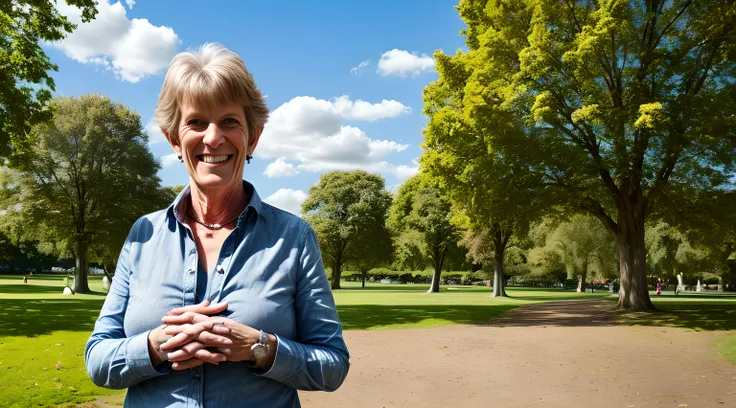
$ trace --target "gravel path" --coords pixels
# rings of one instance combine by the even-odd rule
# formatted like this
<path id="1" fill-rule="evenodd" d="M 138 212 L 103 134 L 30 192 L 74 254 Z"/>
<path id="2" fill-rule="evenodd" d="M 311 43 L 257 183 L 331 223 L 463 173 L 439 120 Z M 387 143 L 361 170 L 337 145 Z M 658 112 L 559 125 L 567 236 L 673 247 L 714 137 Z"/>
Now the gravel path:
<path id="1" fill-rule="evenodd" d="M 304 408 L 391 407 L 601 407 L 736 407 L 736 368 L 715 353 L 713 343 L 721 332 L 694 332 L 672 328 L 619 326 L 608 302 L 594 301 L 567 302 L 532 305 L 518 309 L 485 325 L 458 325 L 435 328 L 388 331 L 346 331 L 345 337 L 351 352 L 351 370 L 344 385 L 335 393 L 301 392 L 301 401 Z"/>

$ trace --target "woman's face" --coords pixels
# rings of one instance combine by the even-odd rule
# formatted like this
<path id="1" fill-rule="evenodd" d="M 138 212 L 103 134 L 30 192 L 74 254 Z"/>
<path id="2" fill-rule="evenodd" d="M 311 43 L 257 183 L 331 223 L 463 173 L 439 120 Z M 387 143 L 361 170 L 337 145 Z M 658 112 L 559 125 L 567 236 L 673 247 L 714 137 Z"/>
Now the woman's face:
<path id="1" fill-rule="evenodd" d="M 176 153 L 181 155 L 191 177 L 198 186 L 205 189 L 226 187 L 241 182 L 246 155 L 251 154 L 256 147 L 260 134 L 260 130 L 249 138 L 244 108 L 240 104 L 234 103 L 211 106 L 200 106 L 184 102 L 181 107 L 181 120 L 178 127 L 178 144 L 171 144 Z"/>

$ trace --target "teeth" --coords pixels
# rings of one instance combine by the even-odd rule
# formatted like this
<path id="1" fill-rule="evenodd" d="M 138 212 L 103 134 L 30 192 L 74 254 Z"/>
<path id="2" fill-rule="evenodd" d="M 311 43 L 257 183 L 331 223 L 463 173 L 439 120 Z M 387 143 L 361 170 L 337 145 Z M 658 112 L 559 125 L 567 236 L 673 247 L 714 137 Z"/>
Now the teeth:
<path id="1" fill-rule="evenodd" d="M 206 163 L 220 163 L 225 161 L 228 159 L 228 155 L 213 156 L 209 156 L 205 155 L 206 156 L 202 156 L 202 160 Z"/>

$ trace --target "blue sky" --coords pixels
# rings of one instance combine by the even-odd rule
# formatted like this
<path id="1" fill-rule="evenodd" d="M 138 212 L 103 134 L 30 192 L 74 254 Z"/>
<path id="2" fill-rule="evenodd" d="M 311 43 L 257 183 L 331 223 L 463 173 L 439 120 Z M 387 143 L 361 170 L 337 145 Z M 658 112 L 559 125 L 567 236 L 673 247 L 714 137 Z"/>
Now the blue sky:
<path id="1" fill-rule="evenodd" d="M 323 172 L 333 169 L 361 168 L 383 174 L 388 188 L 394 188 L 415 172 L 426 118 L 422 114 L 422 89 L 436 77 L 431 54 L 439 48 L 450 54 L 465 46 L 460 31 L 463 25 L 454 8 L 457 0 L 369 1 L 225 1 L 145 0 L 114 2 L 100 0 L 98 19 L 89 24 L 81 24 L 79 29 L 60 43 L 43 46 L 60 70 L 54 76 L 57 93 L 70 96 L 92 93 L 105 94 L 137 111 L 151 138 L 150 149 L 163 165 L 160 175 L 165 185 L 186 184 L 189 178 L 183 165 L 172 159 L 172 150 L 156 129 L 152 116 L 168 63 L 175 54 L 208 42 L 220 42 L 241 56 L 267 99 L 272 115 L 251 164 L 246 165 L 244 177 L 255 185 L 262 199 L 290 211 L 297 211 L 309 188 Z M 59 9 L 73 20 L 77 18 L 75 11 L 60 0 Z"/>

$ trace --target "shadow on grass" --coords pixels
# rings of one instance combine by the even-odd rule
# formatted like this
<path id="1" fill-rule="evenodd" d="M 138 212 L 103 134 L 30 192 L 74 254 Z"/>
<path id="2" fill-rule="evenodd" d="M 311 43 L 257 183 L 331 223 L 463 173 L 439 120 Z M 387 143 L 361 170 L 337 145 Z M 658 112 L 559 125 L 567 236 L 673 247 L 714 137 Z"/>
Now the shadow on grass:
<path id="1" fill-rule="evenodd" d="M 29 294 L 44 293 L 50 293 L 61 294 L 63 290 L 63 286 L 50 286 L 46 285 L 26 284 L 0 284 L 0 294 L 14 294 L 25 293 Z"/>
<path id="2" fill-rule="evenodd" d="M 702 300 L 704 301 L 662 302 L 656 302 L 655 307 L 659 310 L 655 312 L 638 312 L 622 314 L 622 323 L 630 325 L 653 326 L 661 326 L 683 328 L 699 331 L 728 330 L 736 330 L 736 303 L 732 302 L 714 301 Z"/>
<path id="3" fill-rule="evenodd" d="M 91 331 L 98 316 L 104 299 L 88 299 L 33 300 L 13 299 L 0 299 L 0 333 L 4 336 L 26 336 L 31 337 L 46 334 L 56 330 L 81 331 Z"/>
<path id="4" fill-rule="evenodd" d="M 456 324 L 485 324 L 489 320 L 517 307 L 512 305 L 477 306 L 471 305 L 422 305 L 400 306 L 368 305 L 337 305 L 339 315 L 345 330 L 361 330 L 396 325 L 415 325 L 412 327 L 431 327 L 441 323 L 437 321 L 450 322 Z"/>

